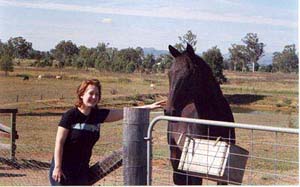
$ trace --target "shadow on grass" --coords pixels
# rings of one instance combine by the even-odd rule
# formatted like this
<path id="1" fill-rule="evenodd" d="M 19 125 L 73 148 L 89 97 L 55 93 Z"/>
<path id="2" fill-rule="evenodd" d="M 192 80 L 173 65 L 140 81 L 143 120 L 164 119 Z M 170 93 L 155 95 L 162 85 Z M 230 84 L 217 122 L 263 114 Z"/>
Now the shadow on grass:
<path id="1" fill-rule="evenodd" d="M 25 174 L 21 174 L 7 173 L 0 173 L 0 177 L 22 177 L 27 175 Z"/>
<path id="2" fill-rule="evenodd" d="M 62 112 L 35 112 L 37 113 L 33 112 L 28 112 L 30 113 L 21 113 L 17 115 L 20 116 L 60 116 L 64 113 Z"/>
<path id="3" fill-rule="evenodd" d="M 232 95 L 225 95 L 226 98 L 230 105 L 231 104 L 249 104 L 257 101 L 260 100 L 264 99 L 267 96 L 262 95 L 258 95 L 244 94 L 234 94 Z"/>
<path id="4" fill-rule="evenodd" d="M 0 157 L 0 163 L 18 169 L 49 169 L 50 167 L 50 163 L 46 162 L 39 161 L 35 160 L 26 160 L 28 159 L 13 160 L 6 158 Z"/>

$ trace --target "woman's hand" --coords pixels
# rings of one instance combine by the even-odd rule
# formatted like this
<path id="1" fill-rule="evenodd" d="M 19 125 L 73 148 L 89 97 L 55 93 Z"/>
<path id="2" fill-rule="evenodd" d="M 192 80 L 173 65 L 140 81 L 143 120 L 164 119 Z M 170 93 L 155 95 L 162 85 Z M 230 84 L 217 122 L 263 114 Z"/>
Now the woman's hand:
<path id="1" fill-rule="evenodd" d="M 62 178 L 63 176 L 64 178 L 64 175 L 62 169 L 59 167 L 55 167 L 52 174 L 52 177 L 55 181 L 60 183 Z"/>
<path id="2" fill-rule="evenodd" d="M 152 110 L 152 109 L 161 108 L 166 105 L 166 101 L 168 100 L 165 99 L 160 101 L 147 105 L 135 107 L 138 108 L 146 108 Z"/>
<path id="3" fill-rule="evenodd" d="M 110 109 L 110 111 L 107 117 L 104 122 L 112 122 L 117 121 L 123 119 L 123 113 L 124 113 L 123 109 Z M 168 100 L 164 99 L 166 100 L 162 100 L 148 105 L 138 106 L 133 108 L 144 108 L 152 110 L 151 109 L 161 108 L 166 105 L 166 101 Z"/>

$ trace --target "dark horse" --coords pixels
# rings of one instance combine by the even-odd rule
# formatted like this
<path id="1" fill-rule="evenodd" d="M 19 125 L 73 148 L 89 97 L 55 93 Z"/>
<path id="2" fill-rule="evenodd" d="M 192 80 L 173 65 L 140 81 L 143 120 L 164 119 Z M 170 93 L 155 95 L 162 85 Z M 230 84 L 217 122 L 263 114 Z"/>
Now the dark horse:
<path id="1" fill-rule="evenodd" d="M 165 110 L 165 114 L 169 116 L 176 116 L 222 121 L 233 122 L 234 120 L 231 109 L 220 88 L 220 86 L 215 79 L 211 69 L 207 63 L 203 59 L 196 55 L 191 45 L 187 44 L 187 47 L 185 51 L 181 53 L 173 47 L 169 45 L 169 50 L 171 54 L 175 59 L 168 74 L 169 80 L 169 92 L 167 104 Z M 198 185 L 202 184 L 202 178 L 195 176 L 188 176 L 188 173 L 177 169 L 182 151 L 182 149 L 186 135 L 192 137 L 216 139 L 220 136 L 222 141 L 226 141 L 233 144 L 235 143 L 235 132 L 233 128 L 229 128 L 223 127 L 200 125 L 188 123 L 170 121 L 168 125 L 168 143 L 170 147 L 170 157 L 173 170 L 173 180 L 176 185 Z M 227 184 L 223 182 L 218 182 L 218 184 Z"/>

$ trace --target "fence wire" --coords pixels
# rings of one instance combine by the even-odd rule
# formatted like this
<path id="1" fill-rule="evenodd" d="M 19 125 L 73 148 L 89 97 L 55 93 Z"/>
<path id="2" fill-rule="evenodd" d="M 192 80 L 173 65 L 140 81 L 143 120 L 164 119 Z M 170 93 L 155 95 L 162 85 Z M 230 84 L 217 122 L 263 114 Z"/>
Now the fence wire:
<path id="1" fill-rule="evenodd" d="M 14 161 L 10 159 L 10 150 L 0 147 L 0 186 L 17 186 L 50 185 L 48 177 L 50 164 L 54 151 L 54 147 L 57 125 L 61 117 L 61 114 L 47 114 L 35 115 L 25 114 L 27 115 L 18 114 L 17 119 L 17 124 L 16 129 L 19 137 L 16 141 L 16 152 Z M 90 163 L 91 167 L 95 163 L 104 159 L 114 151 L 122 148 L 122 122 L 112 124 L 108 123 L 101 126 L 100 139 L 95 145 Z M 123 185 L 122 168 L 118 168 L 107 176 L 93 185 L 102 185 L 115 186 Z M 5 114 L 0 114 L 0 123 L 9 126 L 10 122 L 10 116 Z M 0 145 L 9 144 L 10 142 L 9 138 L 2 134 L 0 137 Z"/>
<path id="2" fill-rule="evenodd" d="M 37 115 L 33 113 L 25 113 L 19 112 L 17 116 L 17 124 L 16 129 L 20 138 L 16 140 L 16 158 L 14 161 L 10 160 L 10 154 L 9 150 L 0 148 L 0 185 L 16 186 L 33 185 L 49 185 L 48 175 L 50 163 L 53 155 L 57 124 L 61 117 L 61 112 L 42 112 Z M 299 180 L 298 141 L 299 137 L 295 134 L 291 134 L 241 129 L 236 128 L 236 141 L 239 146 L 249 151 L 249 153 L 246 167 L 244 171 L 243 185 L 265 185 L 298 184 Z M 169 147 L 167 144 L 167 122 L 160 122 L 155 128 L 153 134 L 153 155 L 152 166 L 153 172 L 152 185 L 174 185 L 173 180 L 173 170 L 170 162 Z M 104 159 L 114 151 L 122 148 L 122 122 L 118 122 L 113 124 L 107 123 L 102 125 L 100 139 L 94 147 L 90 165 Z M 96 185 L 115 186 L 124 185 L 123 180 L 123 171 L 121 167 L 94 184 Z M 0 123 L 9 126 L 10 122 L 10 115 L 0 114 Z M 204 185 L 217 184 L 208 177 L 202 181 Z M 0 135 L 0 144 L 9 143 L 9 139 Z M 198 176 L 197 173 L 190 173 L 190 175 Z"/>
<path id="3" fill-rule="evenodd" d="M 167 131 L 167 122 L 160 121 L 153 129 L 152 150 L 152 176 L 151 185 L 174 185 L 173 178 L 173 170 L 171 162 L 176 160 L 179 164 L 177 173 L 185 175 L 187 179 L 192 176 L 203 179 L 203 185 L 216 185 L 216 181 L 223 182 L 230 182 L 229 178 L 233 177 L 239 173 L 243 173 L 243 180 L 239 182 L 230 181 L 231 184 L 254 185 L 292 185 L 299 184 L 299 148 L 298 143 L 299 137 L 298 133 L 285 133 L 273 131 L 268 131 L 249 129 L 244 129 L 236 128 L 236 145 L 248 151 L 247 155 L 229 152 L 227 156 L 220 151 L 224 145 L 217 145 L 215 149 L 207 150 L 212 147 L 208 142 L 202 141 L 212 138 L 217 139 L 217 137 L 207 136 L 200 136 L 196 134 L 188 134 L 194 142 L 191 146 L 185 146 L 181 144 L 177 146 L 182 152 L 180 159 L 170 159 L 170 148 L 177 145 L 167 145 L 167 133 L 180 140 L 182 133 Z M 239 163 L 242 157 L 246 157 L 246 163 L 245 167 L 239 167 L 239 164 L 229 162 L 230 158 L 234 161 L 234 157 L 239 157 Z M 228 164 L 223 169 L 228 172 L 227 177 L 223 178 L 216 177 L 221 173 L 222 169 L 218 161 L 223 161 Z M 197 142 L 198 138 L 202 140 Z M 227 158 L 227 162 L 223 160 Z M 180 165 L 185 166 L 180 168 Z M 209 125 L 208 130 L 209 133 Z"/>

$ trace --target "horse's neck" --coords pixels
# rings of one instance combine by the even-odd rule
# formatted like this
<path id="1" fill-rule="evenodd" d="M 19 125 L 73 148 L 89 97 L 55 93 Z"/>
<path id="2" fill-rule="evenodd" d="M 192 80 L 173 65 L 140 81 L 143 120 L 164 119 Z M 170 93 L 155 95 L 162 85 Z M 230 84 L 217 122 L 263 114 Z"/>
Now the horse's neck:
<path id="1" fill-rule="evenodd" d="M 199 100 L 195 101 L 195 107 L 197 111 L 198 115 L 199 118 L 202 119 L 212 119 L 213 117 L 213 111 L 214 113 L 213 109 L 216 107 L 212 107 L 216 104 L 211 103 L 213 102 L 202 100 Z"/>
<path id="2" fill-rule="evenodd" d="M 199 117 L 201 119 L 219 120 L 226 121 L 233 121 L 233 118 L 231 110 L 228 103 L 223 95 L 221 89 L 220 91 L 220 87 L 218 87 L 215 93 L 216 94 L 211 97 L 205 98 L 197 98 L 194 103 Z"/>

